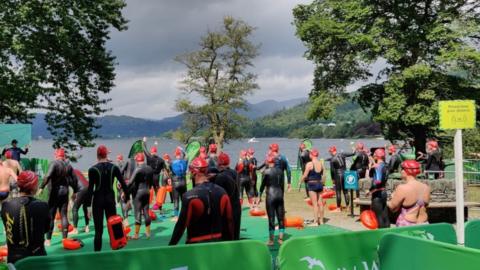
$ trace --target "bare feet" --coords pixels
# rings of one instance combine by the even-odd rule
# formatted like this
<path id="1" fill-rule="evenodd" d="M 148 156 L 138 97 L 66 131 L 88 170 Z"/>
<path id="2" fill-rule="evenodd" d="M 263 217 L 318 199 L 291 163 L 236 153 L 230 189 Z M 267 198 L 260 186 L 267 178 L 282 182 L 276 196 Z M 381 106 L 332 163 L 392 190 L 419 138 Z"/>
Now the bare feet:
<path id="1" fill-rule="evenodd" d="M 135 234 L 129 239 L 134 240 L 138 240 L 139 239 L 139 235 L 137 234 Z"/>
<path id="2" fill-rule="evenodd" d="M 273 246 L 274 244 L 273 240 L 269 239 L 266 244 L 268 245 L 266 246 Z"/>
<path id="3" fill-rule="evenodd" d="M 70 232 L 67 234 L 74 235 L 78 234 L 78 230 L 79 229 L 75 228 Z"/>
<path id="4" fill-rule="evenodd" d="M 178 221 L 178 217 L 174 217 L 170 220 L 173 222 L 177 222 Z"/>
<path id="5" fill-rule="evenodd" d="M 283 239 L 280 239 L 280 237 L 277 241 L 279 245 L 282 245 L 283 243 Z"/>
<path id="6" fill-rule="evenodd" d="M 151 235 L 146 233 L 145 232 L 146 239 L 150 239 Z"/>
<path id="7" fill-rule="evenodd" d="M 51 245 L 51 240 L 45 240 L 44 245 L 48 247 Z"/>
<path id="8" fill-rule="evenodd" d="M 85 228 L 85 232 L 88 233 L 89 233 L 89 226 L 86 226 Z"/>
<path id="9" fill-rule="evenodd" d="M 340 208 L 336 208 L 336 209 L 330 211 L 330 212 L 335 213 L 340 213 L 341 211 L 341 209 Z"/>
<path id="10" fill-rule="evenodd" d="M 307 227 L 317 227 L 320 225 L 316 223 L 312 223 L 307 225 L 309 226 Z"/>

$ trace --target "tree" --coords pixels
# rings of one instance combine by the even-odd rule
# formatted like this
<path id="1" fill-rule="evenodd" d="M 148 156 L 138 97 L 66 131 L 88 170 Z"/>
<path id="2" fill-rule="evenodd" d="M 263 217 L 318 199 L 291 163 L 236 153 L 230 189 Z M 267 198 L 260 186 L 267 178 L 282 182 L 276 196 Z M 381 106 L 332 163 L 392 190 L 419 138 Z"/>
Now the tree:
<path id="1" fill-rule="evenodd" d="M 298 5 L 293 11 L 296 34 L 307 46 L 306 57 L 315 63 L 314 82 L 310 97 L 315 105 L 311 112 L 312 118 L 327 117 L 332 111 L 332 98 L 340 99 L 345 92 L 347 86 L 356 81 L 368 79 L 375 75 L 370 73 L 372 63 L 386 61 L 375 82 L 359 88 L 357 98 L 363 109 L 371 109 L 374 120 L 380 123 L 384 134 L 387 139 L 415 138 L 415 145 L 418 150 L 424 151 L 426 138 L 438 135 L 438 100 L 473 99 L 478 102 L 480 98 L 480 53 L 478 49 L 480 38 L 480 2 L 473 0 L 378 1 L 374 0 L 315 0 L 310 5 Z"/>
<path id="2" fill-rule="evenodd" d="M 253 66 L 253 59 L 258 55 L 259 45 L 254 44 L 249 40 L 255 29 L 244 22 L 230 17 L 224 17 L 222 28 L 218 31 L 208 31 L 206 35 L 201 38 L 199 50 L 178 56 L 176 60 L 187 67 L 187 73 L 181 82 L 181 90 L 184 95 L 176 101 L 176 109 L 192 117 L 185 120 L 200 122 L 204 121 L 209 134 L 218 145 L 222 146 L 225 139 L 237 137 L 240 133 L 237 128 L 242 120 L 241 116 L 237 114 L 238 110 L 246 108 L 245 96 L 253 92 L 258 86 L 255 81 L 257 76 L 248 70 Z M 193 93 L 204 99 L 202 104 L 194 104 L 187 96 Z"/>
<path id="3" fill-rule="evenodd" d="M 100 0 L 92 2 L 75 0 L 71 1 L 41 0 L 0 0 L 0 100 L 0 121 L 8 123 L 27 122 L 34 116 L 33 112 L 45 111 L 49 130 L 54 136 L 54 147 L 63 146 L 73 150 L 77 147 L 75 141 L 81 146 L 90 146 L 95 136 L 92 131 L 98 127 L 93 117 L 107 111 L 103 106 L 109 100 L 104 96 L 112 90 L 114 77 L 114 57 L 105 47 L 111 29 L 124 30 L 127 22 L 122 16 L 121 11 L 125 4 L 123 0 Z"/>

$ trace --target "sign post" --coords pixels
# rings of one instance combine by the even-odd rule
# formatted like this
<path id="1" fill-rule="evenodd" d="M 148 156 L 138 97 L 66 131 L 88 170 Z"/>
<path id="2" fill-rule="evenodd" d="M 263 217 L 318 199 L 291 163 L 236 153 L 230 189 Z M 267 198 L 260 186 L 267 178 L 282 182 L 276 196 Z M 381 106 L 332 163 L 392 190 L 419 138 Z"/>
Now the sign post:
<path id="1" fill-rule="evenodd" d="M 353 196 L 353 191 L 359 189 L 358 180 L 358 175 L 356 171 L 346 171 L 344 174 L 344 185 L 346 190 L 350 190 L 350 194 L 351 198 L 350 202 L 351 210 L 350 216 L 353 217 L 354 217 L 354 213 Z"/>
<path id="2" fill-rule="evenodd" d="M 474 129 L 476 125 L 476 108 L 475 101 L 471 100 L 455 100 L 451 101 L 439 101 L 440 125 L 440 129 L 448 130 L 449 129 L 455 129 L 456 131 L 454 139 L 455 174 L 456 200 L 456 231 L 458 244 L 464 245 L 464 199 L 463 164 L 462 129 Z"/>

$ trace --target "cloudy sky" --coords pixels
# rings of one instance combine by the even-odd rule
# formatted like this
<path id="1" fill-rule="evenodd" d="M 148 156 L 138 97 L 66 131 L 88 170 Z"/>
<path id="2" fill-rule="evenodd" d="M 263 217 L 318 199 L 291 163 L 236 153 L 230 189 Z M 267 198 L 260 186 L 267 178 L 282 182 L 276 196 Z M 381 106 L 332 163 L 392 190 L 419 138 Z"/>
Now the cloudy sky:
<path id="1" fill-rule="evenodd" d="M 127 0 L 128 5 L 124 11 L 124 15 L 129 21 L 129 30 L 122 32 L 113 32 L 108 46 L 118 58 L 116 86 L 110 94 L 112 101 L 108 104 L 112 109 L 109 114 L 133 116 L 154 119 L 159 119 L 178 114 L 173 107 L 175 99 L 179 96 L 178 83 L 185 71 L 184 67 L 173 61 L 175 56 L 198 48 L 199 39 L 208 29 L 217 30 L 221 24 L 223 16 L 230 15 L 243 20 L 257 28 L 253 38 L 254 42 L 261 44 L 260 56 L 256 58 L 254 62 L 260 88 L 256 93 L 248 97 L 249 102 L 254 103 L 268 99 L 283 100 L 307 96 L 312 84 L 313 65 L 302 56 L 305 50 L 302 44 L 294 35 L 292 9 L 298 4 L 312 2 L 303 0 L 152 0 Z"/>

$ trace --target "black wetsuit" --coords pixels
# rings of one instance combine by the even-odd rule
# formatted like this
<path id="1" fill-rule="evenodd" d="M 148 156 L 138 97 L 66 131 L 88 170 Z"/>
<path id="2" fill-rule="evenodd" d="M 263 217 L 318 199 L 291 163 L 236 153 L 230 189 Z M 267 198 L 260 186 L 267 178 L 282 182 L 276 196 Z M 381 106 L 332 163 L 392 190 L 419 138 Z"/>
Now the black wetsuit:
<path id="1" fill-rule="evenodd" d="M 341 153 L 337 153 L 329 159 L 330 163 L 330 169 L 331 177 L 335 184 L 336 196 L 337 207 L 340 208 L 341 204 L 341 197 L 342 189 L 344 194 L 346 205 L 349 205 L 349 201 L 348 192 L 344 187 L 344 174 L 346 170 L 346 163 L 345 158 L 354 155 L 354 153 L 348 154 Z"/>
<path id="2" fill-rule="evenodd" d="M 121 184 L 117 182 L 117 201 L 119 201 L 121 206 L 122 211 L 122 215 L 124 219 L 128 218 L 128 212 L 130 208 L 131 210 L 130 198 L 130 194 L 124 194 L 124 196 L 126 196 L 124 200 L 121 199 Z M 126 163 L 121 168 L 121 172 L 126 184 L 130 183 L 131 176 L 132 176 L 136 168 L 136 164 L 134 160 L 135 159 L 128 159 Z"/>
<path id="3" fill-rule="evenodd" d="M 248 160 L 250 164 L 249 170 L 250 172 L 250 181 L 251 179 L 250 188 L 250 193 L 253 194 L 253 197 L 258 197 L 257 178 L 257 168 L 258 162 L 256 158 L 254 157 L 252 157 L 248 159 Z"/>
<path id="4" fill-rule="evenodd" d="M 176 215 L 178 214 L 179 206 L 180 199 L 183 198 L 184 193 L 187 191 L 186 179 L 187 165 L 186 161 L 182 159 L 177 159 L 172 162 L 170 169 L 172 173 L 172 186 L 173 190 L 174 214 Z"/>
<path id="5" fill-rule="evenodd" d="M 135 220 L 135 225 L 141 225 L 141 217 L 143 212 L 145 220 L 145 225 L 148 226 L 151 224 L 151 219 L 149 215 L 149 207 L 150 189 L 152 186 L 153 169 L 149 166 L 145 164 L 143 164 L 137 167 L 133 175 L 129 184 L 128 185 L 129 193 L 132 194 L 134 208 Z"/>
<path id="6" fill-rule="evenodd" d="M 244 199 L 243 198 L 243 196 L 244 192 L 245 192 L 250 203 L 251 203 L 251 198 L 255 196 L 252 192 L 251 182 L 250 167 L 250 161 L 246 159 L 242 159 L 237 165 L 236 167 L 237 167 L 238 176 L 240 184 L 240 198 Z"/>
<path id="7" fill-rule="evenodd" d="M 232 209 L 232 213 L 234 225 L 234 240 L 239 240 L 240 236 L 241 213 L 241 209 L 239 193 L 239 187 L 235 178 L 232 177 L 232 170 L 224 170 L 220 172 L 213 178 L 210 181 L 216 184 L 224 189 L 229 197 L 231 203 Z"/>
<path id="8" fill-rule="evenodd" d="M 275 167 L 280 169 L 283 171 L 281 172 L 286 172 L 287 178 L 287 183 L 290 184 L 291 182 L 291 170 L 287 160 L 284 156 L 279 154 L 275 159 Z"/>
<path id="9" fill-rule="evenodd" d="M 284 223 L 285 212 L 284 203 L 284 174 L 282 170 L 273 166 L 272 168 L 268 168 L 264 171 L 262 181 L 260 188 L 260 194 L 262 194 L 265 188 L 267 189 L 266 194 L 266 207 L 269 223 L 269 233 L 273 235 L 275 228 L 275 215 L 277 218 L 280 232 L 283 233 L 285 228 Z"/>
<path id="10" fill-rule="evenodd" d="M 26 154 L 28 153 L 28 148 L 25 150 L 22 149 L 17 147 L 13 147 L 6 149 L 8 148 L 3 149 L 2 154 L 3 157 L 7 151 L 10 151 L 12 155 L 12 158 L 10 159 L 17 160 L 19 163 L 21 159 L 21 154 L 25 155 Z"/>
<path id="11" fill-rule="evenodd" d="M 54 221 L 58 209 L 60 212 L 63 238 L 66 238 L 68 234 L 68 220 L 67 213 L 68 203 L 69 183 L 74 176 L 73 170 L 72 166 L 65 161 L 61 160 L 56 160 L 51 163 L 45 179 L 40 188 L 43 189 L 50 183 L 50 190 L 48 202 L 50 214 L 50 229 L 47 234 L 47 239 L 50 240 L 54 229 Z"/>
<path id="12" fill-rule="evenodd" d="M 384 162 L 383 162 L 370 170 L 370 176 L 372 179 L 372 185 L 370 189 L 372 202 L 371 205 L 371 209 L 375 212 L 377 219 L 379 228 L 386 228 L 390 227 L 390 223 L 388 215 L 387 198 L 387 193 L 385 189 L 386 184 L 388 179 L 388 168 Z"/>
<path id="13" fill-rule="evenodd" d="M 8 263 L 14 263 L 23 258 L 31 256 L 43 256 L 47 255 L 44 245 L 44 235 L 50 228 L 50 217 L 48 204 L 29 196 L 23 196 L 9 200 L 3 203 L 1 213 L 6 235 L 6 242 L 8 249 Z"/>
<path id="14" fill-rule="evenodd" d="M 388 163 L 388 167 L 389 173 L 390 174 L 398 172 L 398 170 L 402 161 L 400 155 L 396 153 L 392 155 L 391 155 L 390 159 Z"/>
<path id="15" fill-rule="evenodd" d="M 176 245 L 181 238 L 185 229 L 187 229 L 187 244 L 206 242 L 226 241 L 234 239 L 234 229 L 231 204 L 228 196 L 224 189 L 213 183 L 205 182 L 191 189 L 183 195 L 181 212 L 178 220 L 175 226 L 169 245 Z"/>
<path id="16" fill-rule="evenodd" d="M 218 169 L 218 156 L 216 155 L 212 155 L 214 156 L 209 156 L 206 160 L 208 164 L 208 170 Z"/>
<path id="17" fill-rule="evenodd" d="M 369 164 L 369 158 L 367 154 L 363 151 L 358 151 L 355 153 L 355 157 L 353 162 L 350 168 L 351 171 L 356 171 L 358 176 L 358 179 L 362 179 L 366 177 L 366 172 L 368 168 Z M 356 189 L 356 196 L 358 199 L 360 191 Z"/>
<path id="18" fill-rule="evenodd" d="M 95 251 L 100 251 L 102 246 L 102 241 L 104 214 L 107 219 L 116 214 L 115 197 L 113 186 L 115 177 L 119 182 L 124 193 L 128 195 L 128 190 L 125 182 L 119 168 L 115 165 L 109 162 L 100 162 L 90 168 L 88 172 L 89 182 L 88 191 L 89 189 L 89 195 L 92 195 L 92 207 L 93 219 L 95 227 L 94 248 Z"/>
<path id="19" fill-rule="evenodd" d="M 302 151 L 300 149 L 299 152 L 299 156 L 298 156 L 300 163 L 301 174 L 302 176 L 305 171 L 305 168 L 307 163 L 311 161 L 310 155 L 310 151 L 306 149 Z M 308 191 L 308 187 L 306 184 L 305 187 L 306 195 L 309 196 Z"/>
<path id="20" fill-rule="evenodd" d="M 441 172 L 444 168 L 443 161 L 443 159 L 441 151 L 437 149 L 427 154 L 425 169 L 427 172 L 427 178 L 428 176 L 428 171 L 432 171 L 431 175 L 432 174 L 434 175 L 434 179 L 436 179 L 440 178 Z"/>
<path id="21" fill-rule="evenodd" d="M 88 206 L 90 200 L 88 190 L 88 182 L 84 181 L 74 174 L 74 177 L 70 178 L 70 183 L 69 183 L 73 190 L 76 195 L 73 205 L 72 210 L 73 226 L 77 229 L 79 219 L 78 212 L 80 207 L 82 206 L 84 215 L 85 223 L 86 227 L 89 225 Z"/>
<path id="22" fill-rule="evenodd" d="M 145 151 L 146 161 L 147 161 L 147 165 L 151 167 L 153 174 L 152 179 L 153 179 L 152 183 L 155 190 L 156 192 L 160 186 L 160 176 L 161 172 L 165 169 L 165 161 L 160 157 L 156 155 L 152 155 Z"/>

